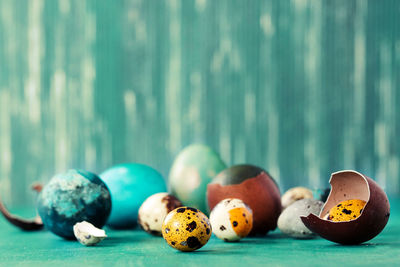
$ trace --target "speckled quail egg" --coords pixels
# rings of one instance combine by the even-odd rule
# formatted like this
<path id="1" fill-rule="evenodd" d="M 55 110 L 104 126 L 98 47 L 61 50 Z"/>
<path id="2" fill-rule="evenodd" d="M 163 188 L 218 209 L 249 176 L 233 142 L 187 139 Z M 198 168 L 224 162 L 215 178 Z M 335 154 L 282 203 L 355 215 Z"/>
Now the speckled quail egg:
<path id="1" fill-rule="evenodd" d="M 314 233 L 307 228 L 301 220 L 300 216 L 306 216 L 310 214 L 319 214 L 323 206 L 323 202 L 313 199 L 309 199 L 305 198 L 297 201 L 288 206 L 281 214 L 278 219 L 278 227 L 282 233 L 294 238 L 305 239 L 316 237 Z"/>
<path id="2" fill-rule="evenodd" d="M 161 236 L 162 224 L 167 214 L 176 208 L 182 206 L 182 203 L 175 197 L 165 192 L 161 193 L 157 193 L 149 197 L 144 201 L 139 210 L 138 215 L 138 222 L 142 229 L 149 233 L 154 235 Z"/>
<path id="3" fill-rule="evenodd" d="M 238 198 L 245 202 L 251 209 L 253 213 L 253 226 L 249 235 L 264 235 L 275 229 L 277 225 L 277 221 L 282 209 L 280 191 L 277 184 L 273 178 L 269 175 L 267 171 L 257 166 L 246 164 L 232 166 L 224 170 L 217 175 L 207 187 L 207 198 L 210 211 L 221 201 L 227 198 Z"/>
<path id="4" fill-rule="evenodd" d="M 313 199 L 313 193 L 310 189 L 303 187 L 293 187 L 284 193 L 281 198 L 282 207 L 285 209 L 286 208 L 295 202 L 302 199 Z"/>
<path id="5" fill-rule="evenodd" d="M 219 239 L 226 241 L 237 241 L 249 234 L 252 228 L 253 222 L 253 216 L 252 211 L 242 200 L 234 198 L 229 198 L 223 200 L 216 205 L 212 211 L 210 215 L 210 221 L 212 226 L 213 232 Z"/>
<path id="6" fill-rule="evenodd" d="M 178 250 L 187 252 L 199 249 L 207 243 L 211 236 L 211 226 L 209 220 L 206 215 L 197 209 L 189 207 L 180 207 L 170 212 L 165 219 L 162 226 L 162 236 L 170 246 Z"/>

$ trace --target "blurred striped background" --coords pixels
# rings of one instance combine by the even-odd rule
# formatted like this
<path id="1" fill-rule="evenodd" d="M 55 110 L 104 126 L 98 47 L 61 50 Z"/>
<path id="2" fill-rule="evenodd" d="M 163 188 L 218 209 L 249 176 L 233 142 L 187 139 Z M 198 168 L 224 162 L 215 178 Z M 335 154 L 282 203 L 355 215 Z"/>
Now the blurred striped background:
<path id="1" fill-rule="evenodd" d="M 197 0 L 173 0 L 169 1 L 145 0 L 98 1 L 94 0 L 0 0 L 0 197 L 12 206 L 31 204 L 34 196 L 29 187 L 33 181 L 48 181 L 53 174 L 71 168 L 82 168 L 98 173 L 117 163 L 133 161 L 156 167 L 166 178 L 174 158 L 183 147 L 192 143 L 204 143 L 219 151 L 226 164 L 251 163 L 266 168 L 279 183 L 282 191 L 292 186 L 303 185 L 318 188 L 327 186 L 330 173 L 342 169 L 355 169 L 376 179 L 391 196 L 400 194 L 400 141 L 400 0 L 340 0 L 336 1 L 302 0 L 285 1 Z"/>

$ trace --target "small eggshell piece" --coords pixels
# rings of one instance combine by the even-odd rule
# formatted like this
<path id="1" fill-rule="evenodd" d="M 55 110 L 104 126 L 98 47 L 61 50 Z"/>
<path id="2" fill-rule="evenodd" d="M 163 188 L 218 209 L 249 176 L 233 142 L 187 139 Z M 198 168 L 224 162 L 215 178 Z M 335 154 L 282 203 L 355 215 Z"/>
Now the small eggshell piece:
<path id="1" fill-rule="evenodd" d="M 180 207 L 170 212 L 165 219 L 162 226 L 162 235 L 168 244 L 175 249 L 186 252 L 197 250 L 206 244 L 210 238 L 212 233 L 210 222 L 206 215 L 197 209 L 190 207 Z"/>
<path id="2" fill-rule="evenodd" d="M 105 238 L 107 237 L 107 236 L 104 230 L 97 228 L 93 225 L 92 224 L 85 221 L 78 223 L 75 224 L 73 228 L 74 234 L 77 240 L 83 245 L 88 246 L 92 246 L 100 242 Z"/>
<path id="3" fill-rule="evenodd" d="M 212 226 L 213 232 L 219 239 L 229 242 L 237 241 L 244 237 L 248 235 L 252 229 L 253 223 L 253 215 L 252 211 L 242 200 L 234 198 L 229 198 L 223 200 L 217 204 L 211 212 L 210 217 L 210 221 Z"/>
<path id="4" fill-rule="evenodd" d="M 293 203 L 299 200 L 304 199 L 313 199 L 313 194 L 311 190 L 307 188 L 303 187 L 295 187 L 290 189 L 284 193 L 281 199 L 282 206 L 284 209 Z"/>
<path id="5" fill-rule="evenodd" d="M 295 238 L 304 239 L 311 238 L 315 235 L 302 223 L 300 216 L 306 216 L 310 214 L 319 214 L 323 206 L 323 202 L 313 199 L 302 199 L 295 202 L 289 206 L 283 211 L 278 219 L 278 227 L 281 232 L 291 237 Z"/>

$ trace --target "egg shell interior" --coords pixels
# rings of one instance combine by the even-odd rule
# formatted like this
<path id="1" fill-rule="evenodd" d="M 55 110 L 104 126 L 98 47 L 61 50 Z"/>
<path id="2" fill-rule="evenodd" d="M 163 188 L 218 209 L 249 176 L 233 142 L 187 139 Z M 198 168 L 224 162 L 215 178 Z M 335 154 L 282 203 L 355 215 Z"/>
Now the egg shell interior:
<path id="1" fill-rule="evenodd" d="M 355 199 L 363 200 L 368 203 L 370 196 L 370 192 L 369 188 L 368 183 L 364 177 L 354 172 L 346 172 L 339 175 L 333 174 L 330 182 L 331 186 L 331 190 L 327 200 L 319 216 L 320 218 L 324 218 L 329 212 L 332 208 L 341 202 L 346 200 Z"/>
<path id="2" fill-rule="evenodd" d="M 380 188 L 376 182 L 360 173 L 353 171 L 341 171 L 332 174 L 330 181 L 332 188 L 327 200 L 319 216 L 311 214 L 306 217 L 301 217 L 304 224 L 313 232 L 328 240 L 342 244 L 357 244 L 365 242 L 373 238 L 381 232 L 387 223 L 390 215 L 390 206 L 385 192 Z M 360 199 L 366 201 L 366 205 L 359 217 L 351 221 L 335 222 L 323 219 L 332 207 L 342 201 L 350 199 Z"/>

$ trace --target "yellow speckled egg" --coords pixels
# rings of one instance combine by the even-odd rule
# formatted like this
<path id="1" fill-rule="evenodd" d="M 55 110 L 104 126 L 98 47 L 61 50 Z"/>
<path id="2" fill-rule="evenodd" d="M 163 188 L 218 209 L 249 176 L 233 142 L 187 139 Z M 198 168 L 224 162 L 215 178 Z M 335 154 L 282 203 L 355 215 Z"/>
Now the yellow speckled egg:
<path id="1" fill-rule="evenodd" d="M 357 199 L 353 199 L 349 200 L 346 200 L 341 202 L 332 208 L 330 209 L 329 214 L 328 220 L 339 222 L 350 221 L 355 219 L 359 217 L 366 203 L 366 201 Z"/>
<path id="2" fill-rule="evenodd" d="M 233 198 L 229 198 L 223 200 L 216 205 L 212 211 L 210 215 L 210 221 L 212 226 L 213 232 L 216 236 L 222 240 L 227 241 L 237 241 L 244 237 L 248 235 L 252 229 L 253 223 L 253 216 L 252 211 L 242 200 Z"/>
<path id="3" fill-rule="evenodd" d="M 170 246 L 178 250 L 187 252 L 199 249 L 207 243 L 211 236 L 211 226 L 206 215 L 197 209 L 189 207 L 180 207 L 170 212 L 165 219 L 162 226 L 162 236 Z"/>

